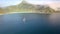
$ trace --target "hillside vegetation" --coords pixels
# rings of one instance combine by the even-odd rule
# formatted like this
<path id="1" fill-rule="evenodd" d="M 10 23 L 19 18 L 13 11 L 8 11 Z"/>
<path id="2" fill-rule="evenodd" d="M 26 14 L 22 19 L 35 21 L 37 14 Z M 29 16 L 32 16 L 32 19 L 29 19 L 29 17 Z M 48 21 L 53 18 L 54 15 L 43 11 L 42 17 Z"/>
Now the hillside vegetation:
<path id="1" fill-rule="evenodd" d="M 22 1 L 20 4 L 12 6 L 9 6 L 5 8 L 4 9 L 0 8 L 0 13 L 8 13 L 13 12 L 26 13 L 54 13 L 55 11 L 55 10 L 46 5 L 37 5 L 31 4 L 25 1 Z"/>

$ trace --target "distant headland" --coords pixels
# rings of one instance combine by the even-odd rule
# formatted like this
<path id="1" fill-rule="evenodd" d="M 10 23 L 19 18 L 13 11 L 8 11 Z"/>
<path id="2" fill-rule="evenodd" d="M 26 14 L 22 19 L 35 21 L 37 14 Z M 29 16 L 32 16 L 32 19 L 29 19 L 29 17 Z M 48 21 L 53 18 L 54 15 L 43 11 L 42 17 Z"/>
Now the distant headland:
<path id="1" fill-rule="evenodd" d="M 15 13 L 47 13 L 45 14 L 49 13 L 48 14 L 56 13 L 60 13 L 60 11 L 56 11 L 48 6 L 49 5 L 37 5 L 31 4 L 24 0 L 20 3 L 21 4 L 10 6 L 2 8 L 0 8 L 0 14 L 4 14 Z"/>

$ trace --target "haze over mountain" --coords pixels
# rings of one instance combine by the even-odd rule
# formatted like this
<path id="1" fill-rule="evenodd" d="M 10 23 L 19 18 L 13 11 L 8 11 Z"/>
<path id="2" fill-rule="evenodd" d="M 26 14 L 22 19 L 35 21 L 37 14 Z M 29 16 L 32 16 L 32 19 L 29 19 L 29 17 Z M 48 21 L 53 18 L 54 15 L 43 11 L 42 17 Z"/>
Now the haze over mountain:
<path id="1" fill-rule="evenodd" d="M 29 3 L 26 1 L 22 1 L 21 3 L 17 5 L 9 6 L 4 8 L 5 12 L 10 12 L 8 13 L 12 12 L 16 12 L 25 13 L 53 13 L 54 11 L 55 10 L 51 8 L 47 5 L 37 5 Z"/>
<path id="2" fill-rule="evenodd" d="M 60 0 L 25 0 L 28 2 L 32 4 L 45 4 L 50 6 L 51 8 L 56 9 L 59 7 L 60 7 L 60 3 L 59 5 L 60 1 Z M 11 0 L 13 1 L 9 0 L 0 0 L 0 7 L 11 6 L 12 5 L 16 5 L 22 2 L 22 0 Z"/>

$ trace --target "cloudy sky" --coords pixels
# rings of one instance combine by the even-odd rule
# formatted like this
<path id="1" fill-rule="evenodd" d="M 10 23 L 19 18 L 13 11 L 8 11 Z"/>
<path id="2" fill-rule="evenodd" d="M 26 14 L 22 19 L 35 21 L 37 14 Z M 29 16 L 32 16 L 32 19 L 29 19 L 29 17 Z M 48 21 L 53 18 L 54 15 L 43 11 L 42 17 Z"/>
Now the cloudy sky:
<path id="1" fill-rule="evenodd" d="M 55 9 L 59 7 L 60 7 L 60 0 L 25 0 L 28 2 L 34 4 L 41 4 L 45 5 L 45 4 L 50 6 L 51 7 Z M 20 3 L 24 0 L 0 0 L 0 7 L 10 6 L 11 5 L 15 5 Z"/>

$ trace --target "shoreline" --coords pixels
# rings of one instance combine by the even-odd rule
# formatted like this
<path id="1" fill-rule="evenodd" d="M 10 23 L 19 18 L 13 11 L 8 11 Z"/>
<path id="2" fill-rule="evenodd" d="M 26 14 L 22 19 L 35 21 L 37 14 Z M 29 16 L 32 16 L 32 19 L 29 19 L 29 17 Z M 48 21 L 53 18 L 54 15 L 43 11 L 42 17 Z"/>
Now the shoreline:
<path id="1" fill-rule="evenodd" d="M 22 13 L 33 13 L 35 12 L 9 12 L 7 13 L 1 13 L 0 15 L 11 14 Z M 40 12 L 42 13 L 35 13 L 37 14 L 54 14 L 52 13 L 44 13 Z"/>

